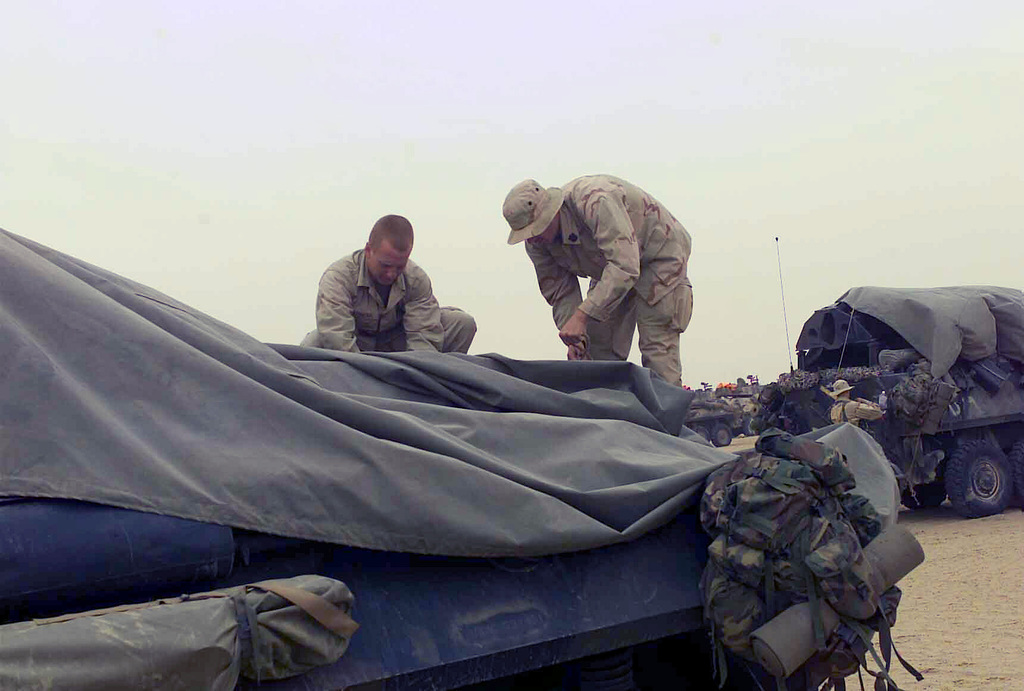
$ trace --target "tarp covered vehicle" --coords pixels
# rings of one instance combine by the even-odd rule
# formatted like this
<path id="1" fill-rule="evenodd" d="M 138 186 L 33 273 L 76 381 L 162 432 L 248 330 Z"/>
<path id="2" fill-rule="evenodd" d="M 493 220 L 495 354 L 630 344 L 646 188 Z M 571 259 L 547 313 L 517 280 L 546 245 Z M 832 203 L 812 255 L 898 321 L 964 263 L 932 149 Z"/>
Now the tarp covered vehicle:
<path id="1" fill-rule="evenodd" d="M 884 418 L 863 425 L 881 443 L 888 457 L 902 472 L 904 503 L 911 507 L 938 505 L 948 496 L 956 511 L 969 518 L 1002 512 L 1013 499 L 1015 479 L 1017 492 L 1024 496 L 1024 294 L 1015 289 L 987 286 L 961 286 L 923 289 L 864 287 L 850 289 L 831 305 L 816 311 L 805 323 L 797 343 L 799 370 L 785 375 L 762 392 L 762 425 L 778 425 L 797 433 L 830 424 L 829 410 L 834 402 L 826 390 L 839 378 L 855 386 L 853 395 L 881 403 L 886 412 Z"/>
<path id="2" fill-rule="evenodd" d="M 645 689 L 712 686 L 698 584 L 709 544 L 694 510 L 709 472 L 736 457 L 705 443 L 684 426 L 692 393 L 666 384 L 635 365 L 610 362 L 521 362 L 502 357 L 411 353 L 364 355 L 262 343 L 163 294 L 12 234 L 0 233 L 0 588 L 0 636 L 0 689 L 192 689 L 201 670 L 216 669 L 227 686 L 239 668 L 263 669 L 266 655 L 223 655 L 235 647 L 272 655 L 260 689 L 453 689 L 533 673 L 516 688 Z M 327 647 L 285 652 L 284 672 L 321 665 L 295 678 L 269 681 L 282 671 L 277 642 L 295 638 L 290 624 L 265 635 L 218 599 L 206 611 L 220 623 L 214 635 L 221 643 L 203 665 L 189 663 L 193 625 L 173 625 L 174 643 L 130 640 L 136 614 L 155 632 L 178 620 L 177 609 L 156 626 L 144 610 L 114 613 L 118 626 L 54 615 L 228 588 L 256 600 L 238 611 L 266 609 L 272 621 L 304 620 L 268 588 L 267 581 L 309 574 L 348 606 L 359 627 L 337 662 L 325 664 Z M 118 660 L 137 651 L 182 651 L 188 682 L 136 664 L 138 676 L 118 675 Z M 830 433 L 828 441 L 876 470 L 889 467 L 862 433 L 846 425 Z M 892 478 L 878 473 L 857 479 L 882 514 L 894 516 Z M 75 645 L 78 630 L 106 630 L 104 640 Z M 112 658 L 96 660 L 96 645 L 114 641 Z M 73 675 L 70 686 L 56 682 L 61 669 Z"/>
<path id="3" fill-rule="evenodd" d="M 629 363 L 520 362 L 502 357 L 409 353 L 366 355 L 264 344 L 155 290 L 0 230 L 0 498 L 0 564 L 0 612 L 6 622 L 315 572 L 338 579 L 351 588 L 360 629 L 340 661 L 274 688 L 453 688 L 632 647 L 702 628 L 698 582 L 708 543 L 692 512 L 708 472 L 734 457 L 697 439 L 683 424 L 691 393 L 664 383 Z M 579 679 L 632 679 L 629 655 L 580 666 Z M 3 688 L 37 688 L 31 656 L 4 667 L 18 670 L 21 687 L 5 677 Z"/>

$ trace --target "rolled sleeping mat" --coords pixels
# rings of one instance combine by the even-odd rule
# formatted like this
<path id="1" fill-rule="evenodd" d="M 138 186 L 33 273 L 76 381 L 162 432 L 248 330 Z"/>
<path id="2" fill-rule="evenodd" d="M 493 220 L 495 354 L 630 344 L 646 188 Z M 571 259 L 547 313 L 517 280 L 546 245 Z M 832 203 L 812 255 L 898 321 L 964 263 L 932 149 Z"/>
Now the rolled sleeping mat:
<path id="1" fill-rule="evenodd" d="M 814 613 L 810 602 L 802 602 L 785 610 L 753 632 L 751 636 L 752 650 L 759 663 L 774 677 L 788 677 L 809 659 L 817 650 L 814 629 Z M 902 526 L 895 525 L 886 529 L 863 548 L 865 555 L 880 573 L 886 589 L 894 585 L 924 561 L 923 549 L 912 533 Z M 818 601 L 825 635 L 829 635 L 839 626 L 840 617 L 825 601 Z"/>
<path id="2" fill-rule="evenodd" d="M 893 525 L 874 538 L 864 549 L 864 553 L 882 575 L 886 589 L 893 586 L 923 562 L 925 558 L 923 549 L 912 533 L 903 526 Z"/>

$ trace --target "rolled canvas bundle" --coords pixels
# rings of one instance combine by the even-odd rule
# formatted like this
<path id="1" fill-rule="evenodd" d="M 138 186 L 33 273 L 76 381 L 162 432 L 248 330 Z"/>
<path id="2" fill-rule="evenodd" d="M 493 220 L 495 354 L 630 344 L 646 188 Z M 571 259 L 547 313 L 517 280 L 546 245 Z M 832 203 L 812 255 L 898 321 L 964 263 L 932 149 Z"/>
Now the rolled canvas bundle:
<path id="1" fill-rule="evenodd" d="M 198 689 L 232 691 L 241 676 L 258 681 L 290 677 L 339 659 L 358 626 L 349 615 L 354 596 L 341 581 L 317 575 L 306 575 L 156 601 L 0 626 L 0 688 L 11 691 L 46 689 L 50 691 L 192 691 Z"/>

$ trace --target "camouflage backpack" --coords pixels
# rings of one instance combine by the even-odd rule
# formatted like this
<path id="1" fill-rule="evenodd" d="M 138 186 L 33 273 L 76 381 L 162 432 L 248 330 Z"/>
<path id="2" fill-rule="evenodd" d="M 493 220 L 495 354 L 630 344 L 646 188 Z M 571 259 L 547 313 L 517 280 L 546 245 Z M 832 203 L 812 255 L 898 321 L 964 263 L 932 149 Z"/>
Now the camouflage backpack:
<path id="1" fill-rule="evenodd" d="M 911 426 L 920 427 L 924 425 L 930 410 L 935 406 L 938 393 L 938 384 L 930 372 L 930 364 L 925 361 L 914 365 L 908 370 L 908 376 L 902 379 L 894 386 L 889 395 L 889 407 L 897 417 L 904 420 Z"/>
<path id="2" fill-rule="evenodd" d="M 756 663 L 749 634 L 793 604 L 809 601 L 820 619 L 817 602 L 827 602 L 845 622 L 827 637 L 816 622 L 817 652 L 806 665 L 805 676 L 814 687 L 824 682 L 843 689 L 842 678 L 859 669 L 870 646 L 871 630 L 884 630 L 886 663 L 879 667 L 888 670 L 888 628 L 893 625 L 900 592 L 896 586 L 886 589 L 883 576 L 861 549 L 881 532 L 882 524 L 870 500 L 849 492 L 856 483 L 843 455 L 833 448 L 771 428 L 759 437 L 755 453 L 718 469 L 709 477 L 700 507 L 701 524 L 712 538 L 701 582 L 705 616 L 719 654 L 723 645 L 741 658 Z M 877 680 L 896 689 L 886 670 Z M 724 665 L 719 672 L 724 685 Z"/>

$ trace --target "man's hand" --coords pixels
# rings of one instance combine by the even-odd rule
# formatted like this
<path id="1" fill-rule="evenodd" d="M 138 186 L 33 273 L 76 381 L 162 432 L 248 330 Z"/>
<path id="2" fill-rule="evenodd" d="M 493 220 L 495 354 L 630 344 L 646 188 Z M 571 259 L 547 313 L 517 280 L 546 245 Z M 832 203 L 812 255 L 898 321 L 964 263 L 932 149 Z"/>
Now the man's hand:
<path id="1" fill-rule="evenodd" d="M 581 343 L 586 333 L 588 315 L 579 309 L 577 309 L 566 323 L 562 327 L 559 332 L 559 336 L 565 345 L 572 346 Z"/>
<path id="2" fill-rule="evenodd" d="M 567 359 L 571 361 L 582 360 L 589 360 L 590 358 L 585 339 L 568 346 Z"/>

